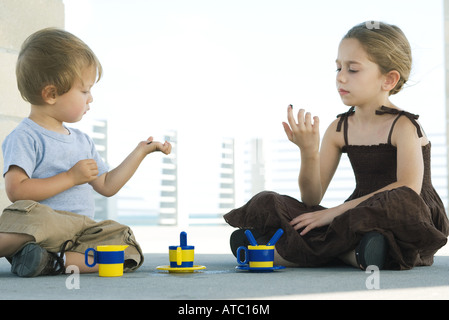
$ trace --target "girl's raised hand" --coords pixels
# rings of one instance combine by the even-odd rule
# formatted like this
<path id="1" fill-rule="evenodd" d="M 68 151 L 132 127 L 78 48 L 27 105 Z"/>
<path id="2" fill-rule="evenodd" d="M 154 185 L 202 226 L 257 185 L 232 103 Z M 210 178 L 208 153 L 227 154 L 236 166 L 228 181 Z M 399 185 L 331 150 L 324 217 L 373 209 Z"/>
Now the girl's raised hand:
<path id="1" fill-rule="evenodd" d="M 287 114 L 288 124 L 285 122 L 282 123 L 287 136 L 289 140 L 295 144 L 304 152 L 318 152 L 319 150 L 320 137 L 319 132 L 319 118 L 316 116 L 313 117 L 313 123 L 311 113 L 309 112 L 306 113 L 304 109 L 300 109 L 297 116 L 298 122 L 295 121 L 293 114 L 293 110 L 292 105 L 289 105 Z"/>

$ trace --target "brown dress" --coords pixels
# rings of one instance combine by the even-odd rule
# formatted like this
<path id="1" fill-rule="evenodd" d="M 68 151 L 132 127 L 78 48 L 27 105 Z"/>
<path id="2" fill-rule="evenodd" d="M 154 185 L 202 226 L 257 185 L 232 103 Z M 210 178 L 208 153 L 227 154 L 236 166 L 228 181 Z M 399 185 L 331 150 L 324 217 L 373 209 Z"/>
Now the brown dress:
<path id="1" fill-rule="evenodd" d="M 389 249 L 385 269 L 409 269 L 415 266 L 432 265 L 435 252 L 446 244 L 449 231 L 449 223 L 443 203 L 432 185 L 430 167 L 431 147 L 430 142 L 422 147 L 424 166 L 424 177 L 420 196 L 409 187 L 402 187 L 378 193 L 337 217 L 328 226 L 312 229 L 303 237 L 288 224 L 291 220 L 304 213 L 325 209 L 321 206 L 308 207 L 294 198 L 268 191 L 259 193 L 243 206 L 233 210 L 223 217 L 233 227 L 254 229 L 263 235 L 270 236 L 279 228 L 284 229 L 284 234 L 276 244 L 277 251 L 285 259 L 304 267 L 322 266 L 335 260 L 338 256 L 355 248 L 364 234 L 370 231 L 378 231 L 385 236 L 389 244 Z M 348 145 L 347 133 L 348 127 L 348 117 L 353 114 L 354 108 L 339 116 L 338 132 L 344 124 L 344 136 L 346 144 L 341 151 L 347 153 L 355 174 L 356 186 L 354 192 L 346 201 L 366 195 L 396 181 L 396 148 L 391 143 L 391 135 L 396 121 L 402 116 L 406 116 L 416 126 L 419 136 L 422 136 L 421 129 L 415 120 L 418 116 L 403 111 L 382 107 L 381 111 L 375 112 L 380 115 L 386 113 L 398 114 L 391 127 L 387 143 L 378 145 L 366 146 Z"/>

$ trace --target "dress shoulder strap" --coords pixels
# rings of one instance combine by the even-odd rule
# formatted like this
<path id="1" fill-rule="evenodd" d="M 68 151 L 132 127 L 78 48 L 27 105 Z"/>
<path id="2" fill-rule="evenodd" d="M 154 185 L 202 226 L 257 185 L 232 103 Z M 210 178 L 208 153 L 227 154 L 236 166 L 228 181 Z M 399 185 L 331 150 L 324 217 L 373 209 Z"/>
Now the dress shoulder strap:
<path id="1" fill-rule="evenodd" d="M 337 126 L 336 131 L 339 132 L 341 131 L 342 124 L 344 123 L 344 137 L 346 147 L 348 144 L 348 117 L 352 115 L 355 111 L 353 110 L 355 109 L 353 105 L 347 112 L 337 115 L 337 118 L 340 118 L 338 123 Z"/>
<path id="2" fill-rule="evenodd" d="M 376 114 L 378 115 L 389 114 L 397 115 L 392 124 L 388 137 L 388 144 L 391 144 L 391 139 L 394 127 L 396 123 L 401 116 L 406 116 L 412 123 L 416 128 L 417 130 L 418 137 L 423 137 L 423 136 L 420 125 L 416 121 L 419 117 L 419 115 L 416 115 L 405 111 L 392 108 L 390 108 L 383 106 L 382 105 L 381 110 L 376 110 Z"/>

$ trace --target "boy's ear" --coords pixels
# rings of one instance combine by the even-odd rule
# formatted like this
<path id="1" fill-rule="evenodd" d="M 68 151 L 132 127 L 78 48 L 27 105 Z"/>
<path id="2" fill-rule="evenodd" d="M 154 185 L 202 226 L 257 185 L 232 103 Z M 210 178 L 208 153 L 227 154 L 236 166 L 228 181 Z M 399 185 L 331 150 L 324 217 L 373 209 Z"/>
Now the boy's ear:
<path id="1" fill-rule="evenodd" d="M 394 70 L 392 70 L 385 75 L 385 80 L 383 85 L 383 89 L 386 91 L 390 91 L 395 88 L 396 85 L 400 79 L 400 74 L 398 71 Z"/>
<path id="2" fill-rule="evenodd" d="M 57 95 L 58 96 L 56 87 L 53 85 L 47 85 L 42 91 L 42 97 L 45 103 L 50 104 L 50 105 L 55 103 L 56 99 Z"/>

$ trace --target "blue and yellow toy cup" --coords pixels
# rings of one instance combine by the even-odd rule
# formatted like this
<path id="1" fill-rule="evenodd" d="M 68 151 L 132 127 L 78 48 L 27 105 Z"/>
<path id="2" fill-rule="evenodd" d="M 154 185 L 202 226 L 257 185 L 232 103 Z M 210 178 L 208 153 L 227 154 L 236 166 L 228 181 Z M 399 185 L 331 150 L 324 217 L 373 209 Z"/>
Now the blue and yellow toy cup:
<path id="1" fill-rule="evenodd" d="M 194 246 L 187 245 L 187 235 L 184 231 L 180 233 L 180 246 L 169 246 L 169 259 L 171 268 L 192 268 L 194 260 Z"/>
<path id="2" fill-rule="evenodd" d="M 99 276 L 104 277 L 119 277 L 123 275 L 124 251 L 129 245 L 103 245 L 101 246 L 97 246 L 96 250 L 93 248 L 88 248 L 85 252 L 85 264 L 90 267 L 94 267 L 97 263 L 99 266 Z M 92 251 L 94 260 L 92 264 L 88 263 L 89 252 Z"/>
<path id="3" fill-rule="evenodd" d="M 194 246 L 169 246 L 169 253 L 170 267 L 173 268 L 191 268 L 193 267 L 194 257 Z"/>
<path id="4" fill-rule="evenodd" d="M 245 234 L 248 239 L 250 245 L 246 246 L 242 246 L 238 247 L 236 254 L 238 264 L 237 269 L 242 270 L 246 270 L 254 272 L 265 272 L 277 270 L 285 268 L 284 266 L 274 266 L 274 258 L 275 244 L 283 234 L 283 229 L 278 229 L 266 245 L 259 245 L 250 230 L 246 230 Z M 242 258 L 244 257 L 242 262 Z"/>
<path id="5" fill-rule="evenodd" d="M 275 246 L 273 245 L 267 246 L 269 245 L 259 245 L 255 246 L 249 245 L 248 247 L 242 246 L 237 249 L 237 261 L 239 265 L 248 265 L 250 269 L 255 270 L 260 269 L 262 270 L 267 268 L 271 269 L 273 268 L 274 254 L 274 250 Z M 242 250 L 244 251 L 244 257 L 246 258 L 242 262 L 239 257 Z"/>

